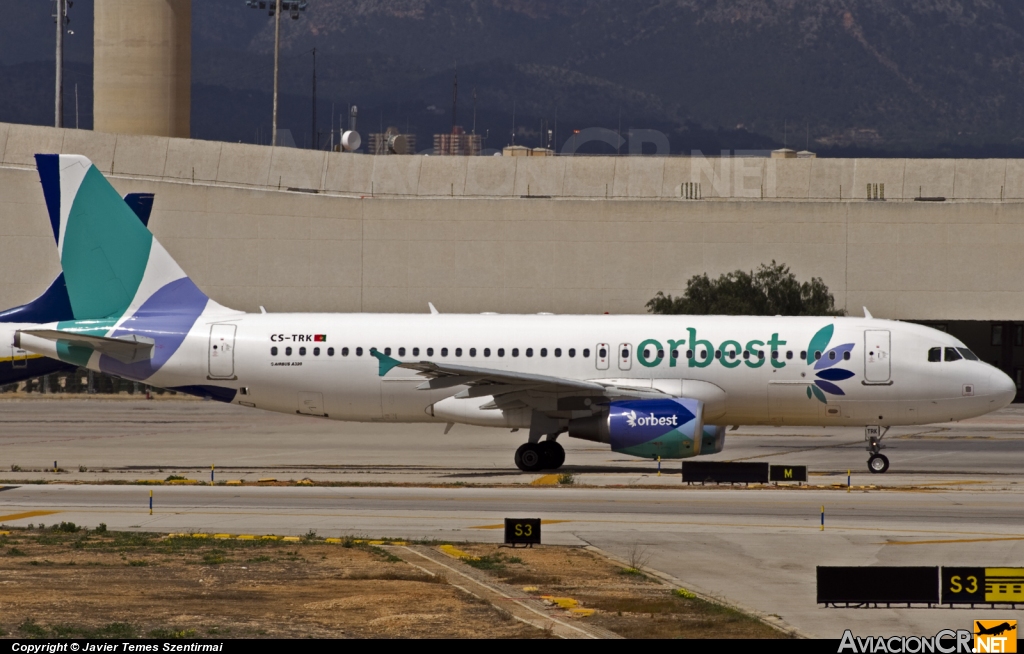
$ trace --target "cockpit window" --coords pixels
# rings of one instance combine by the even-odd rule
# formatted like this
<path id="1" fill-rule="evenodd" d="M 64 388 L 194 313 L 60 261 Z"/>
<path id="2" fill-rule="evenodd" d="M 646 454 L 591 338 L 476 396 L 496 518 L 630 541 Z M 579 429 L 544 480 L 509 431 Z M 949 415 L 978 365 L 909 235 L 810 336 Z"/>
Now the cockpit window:
<path id="1" fill-rule="evenodd" d="M 963 359 L 963 357 L 956 349 L 952 347 L 945 347 L 945 361 L 949 362 Z"/>
<path id="2" fill-rule="evenodd" d="M 941 362 L 941 347 L 934 347 L 928 350 L 928 362 Z"/>
<path id="3" fill-rule="evenodd" d="M 967 348 L 957 348 L 957 351 L 962 354 L 965 359 L 973 361 L 980 361 L 979 357 Z"/>

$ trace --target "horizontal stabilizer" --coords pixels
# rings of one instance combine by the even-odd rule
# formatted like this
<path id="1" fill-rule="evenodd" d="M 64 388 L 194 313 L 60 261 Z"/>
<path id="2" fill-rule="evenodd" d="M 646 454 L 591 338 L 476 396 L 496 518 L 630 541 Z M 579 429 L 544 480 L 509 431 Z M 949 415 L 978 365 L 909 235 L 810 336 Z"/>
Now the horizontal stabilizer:
<path id="1" fill-rule="evenodd" d="M 50 329 L 40 330 L 19 330 L 15 335 L 15 347 L 22 348 L 20 335 L 24 334 L 55 342 L 64 342 L 70 346 L 85 347 L 113 358 L 125 364 L 130 364 L 151 359 L 155 342 L 152 338 L 129 334 L 124 335 L 114 338 L 89 335 Z"/>

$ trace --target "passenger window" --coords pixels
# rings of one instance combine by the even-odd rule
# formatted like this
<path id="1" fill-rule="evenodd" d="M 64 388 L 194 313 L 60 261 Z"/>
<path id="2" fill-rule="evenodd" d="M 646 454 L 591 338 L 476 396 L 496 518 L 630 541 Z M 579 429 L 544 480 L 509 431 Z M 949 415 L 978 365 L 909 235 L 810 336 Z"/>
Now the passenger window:
<path id="1" fill-rule="evenodd" d="M 512 356 L 514 357 L 518 357 L 519 355 L 519 349 L 517 348 L 513 348 L 511 352 Z"/>
<path id="2" fill-rule="evenodd" d="M 590 354 L 590 353 L 589 349 L 584 349 L 582 355 L 585 358 L 589 358 Z"/>
<path id="3" fill-rule="evenodd" d="M 504 357 L 505 353 L 505 352 L 504 348 L 499 348 L 497 351 L 497 356 L 500 357 Z"/>
<path id="4" fill-rule="evenodd" d="M 807 352 L 805 351 L 801 351 L 800 354 L 800 359 L 803 360 L 807 360 Z"/>
<path id="5" fill-rule="evenodd" d="M 306 348 L 304 347 L 300 347 L 299 350 L 299 355 L 301 356 L 305 356 L 306 352 Z"/>
<path id="6" fill-rule="evenodd" d="M 342 356 L 348 356 L 349 354 L 349 349 L 348 347 L 344 347 L 341 351 Z"/>
<path id="7" fill-rule="evenodd" d="M 485 357 L 489 357 L 491 353 L 491 350 L 488 348 L 484 348 L 483 352 L 483 356 Z"/>
<path id="8" fill-rule="evenodd" d="M 650 350 L 646 347 L 643 351 L 643 356 L 644 358 L 649 360 L 650 358 Z"/>
<path id="9" fill-rule="evenodd" d="M 685 354 L 688 360 L 693 358 L 693 351 L 691 350 L 687 350 Z"/>
<path id="10" fill-rule="evenodd" d="M 735 350 L 733 350 L 729 352 L 729 357 L 732 359 L 736 359 L 737 355 L 737 351 Z"/>
<path id="11" fill-rule="evenodd" d="M 941 347 L 934 347 L 929 349 L 928 354 L 928 362 L 941 362 L 942 359 L 941 354 Z"/>
<path id="12" fill-rule="evenodd" d="M 979 361 L 980 359 L 972 351 L 967 348 L 957 348 L 958 352 L 962 354 L 965 359 L 973 361 Z"/>
<path id="13" fill-rule="evenodd" d="M 765 358 L 765 354 L 764 351 L 758 351 L 757 354 L 757 356 L 759 360 L 763 360 Z"/>
<path id="14" fill-rule="evenodd" d="M 328 356 L 333 357 L 335 354 L 335 350 L 333 347 L 329 347 L 331 348 L 328 348 L 327 353 Z"/>
<path id="15" fill-rule="evenodd" d="M 720 350 L 716 350 L 715 353 L 715 358 L 717 359 L 721 359 L 722 357 L 722 353 Z"/>
<path id="16" fill-rule="evenodd" d="M 843 355 L 844 360 L 848 360 L 847 361 L 851 359 L 851 352 L 849 351 L 845 351 L 843 354 Z"/>
<path id="17" fill-rule="evenodd" d="M 836 353 L 834 350 L 828 352 L 828 356 L 829 360 L 835 360 L 836 358 Z"/>
<path id="18" fill-rule="evenodd" d="M 629 349 L 624 348 L 621 353 L 621 357 L 624 359 L 628 359 L 629 357 Z"/>
<path id="19" fill-rule="evenodd" d="M 401 356 L 405 356 L 406 352 L 406 348 L 402 347 L 401 346 L 398 350 L 398 355 Z"/>
<path id="20" fill-rule="evenodd" d="M 525 355 L 528 357 L 532 357 L 533 355 L 533 349 L 531 348 L 527 348 L 525 351 Z"/>
<path id="21" fill-rule="evenodd" d="M 658 359 L 663 359 L 665 355 L 665 351 L 659 349 L 658 352 Z"/>
<path id="22" fill-rule="evenodd" d="M 455 351 L 455 356 L 457 357 L 461 357 L 462 355 L 462 348 L 456 348 Z"/>
<path id="23" fill-rule="evenodd" d="M 386 347 L 384 350 L 384 353 L 386 356 L 390 356 L 391 354 L 391 349 L 390 347 Z"/>
<path id="24" fill-rule="evenodd" d="M 427 348 L 426 352 L 427 354 L 427 356 L 433 356 L 434 354 L 434 349 L 432 348 Z"/>
<path id="25" fill-rule="evenodd" d="M 276 346 L 271 348 L 271 355 L 273 356 L 277 356 L 278 354 L 278 349 Z"/>
<path id="26" fill-rule="evenodd" d="M 604 347 L 599 350 L 599 357 L 603 359 L 607 357 L 607 351 Z"/>
<path id="27" fill-rule="evenodd" d="M 554 352 L 554 356 L 557 357 L 561 357 L 562 353 L 562 350 L 559 348 L 555 348 Z"/>
<path id="28" fill-rule="evenodd" d="M 820 360 L 822 355 L 823 354 L 819 351 L 815 351 L 814 354 L 814 359 L 816 360 Z"/>
<path id="29" fill-rule="evenodd" d="M 700 356 L 701 360 L 706 360 L 709 356 L 709 352 L 705 349 L 704 349 L 700 351 Z"/>
<path id="30" fill-rule="evenodd" d="M 671 358 L 674 359 L 678 359 L 679 357 L 679 351 L 677 350 L 672 350 L 671 353 Z"/>
<path id="31" fill-rule="evenodd" d="M 418 347 L 414 347 L 412 350 L 413 357 L 414 356 L 419 356 L 420 352 L 420 350 Z"/>
<path id="32" fill-rule="evenodd" d="M 442 357 L 446 357 L 448 354 L 448 348 L 441 348 L 440 353 Z"/>
<path id="33" fill-rule="evenodd" d="M 285 355 L 287 356 L 291 356 L 292 354 L 292 348 L 290 347 L 286 347 L 285 351 Z"/>
<path id="34" fill-rule="evenodd" d="M 771 354 L 772 361 L 773 360 L 778 360 L 779 358 L 779 353 L 777 350 L 773 350 Z"/>
<path id="35" fill-rule="evenodd" d="M 476 355 L 476 348 L 470 348 L 469 352 L 469 356 L 471 357 L 475 357 Z"/>
<path id="36" fill-rule="evenodd" d="M 313 351 L 314 356 L 319 356 L 320 354 L 320 349 L 319 347 L 315 347 Z"/>
<path id="37" fill-rule="evenodd" d="M 548 352 L 546 348 L 541 348 L 540 351 L 540 356 L 545 357 L 547 356 Z"/>
<path id="38" fill-rule="evenodd" d="M 786 355 L 786 359 L 788 360 L 792 360 L 793 356 L 793 352 L 791 351 L 787 351 Z"/>
<path id="39" fill-rule="evenodd" d="M 568 351 L 568 355 L 570 358 L 574 358 L 576 353 L 576 352 L 574 348 L 570 348 Z"/>
<path id="40" fill-rule="evenodd" d="M 748 351 L 743 351 L 742 358 L 745 360 L 749 360 L 750 356 L 750 352 Z"/>
<path id="41" fill-rule="evenodd" d="M 945 347 L 945 362 L 961 360 L 963 358 L 960 354 L 955 348 L 951 347 Z"/>
<path id="42" fill-rule="evenodd" d="M 363 352 L 363 348 L 359 347 L 358 346 L 355 350 L 356 357 L 357 356 L 362 356 Z"/>

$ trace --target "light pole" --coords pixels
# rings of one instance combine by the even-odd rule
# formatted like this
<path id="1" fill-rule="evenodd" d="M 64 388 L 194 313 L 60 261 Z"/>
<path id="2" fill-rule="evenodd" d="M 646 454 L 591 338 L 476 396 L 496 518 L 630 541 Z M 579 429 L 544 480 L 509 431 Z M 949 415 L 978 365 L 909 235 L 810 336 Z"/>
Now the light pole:
<path id="1" fill-rule="evenodd" d="M 56 50 L 55 57 L 56 61 L 55 80 L 55 127 L 59 128 L 63 127 L 63 60 L 64 38 L 67 20 L 67 10 L 72 3 L 71 0 L 56 0 L 56 8 L 54 16 L 56 27 Z"/>
<path id="2" fill-rule="evenodd" d="M 271 142 L 272 146 L 277 146 L 277 128 L 279 76 L 279 51 L 281 11 L 288 10 L 292 19 L 297 21 L 300 11 L 305 11 L 308 5 L 307 0 L 271 0 L 269 12 L 275 19 L 274 66 L 272 125 L 272 137 Z M 246 0 L 246 5 L 251 8 L 268 9 L 268 0 Z"/>

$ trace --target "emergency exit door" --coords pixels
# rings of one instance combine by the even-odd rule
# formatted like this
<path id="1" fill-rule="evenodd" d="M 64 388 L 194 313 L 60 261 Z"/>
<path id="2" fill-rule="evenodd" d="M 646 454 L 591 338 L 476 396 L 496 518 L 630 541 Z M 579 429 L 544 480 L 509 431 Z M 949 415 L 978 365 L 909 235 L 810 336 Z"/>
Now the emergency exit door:
<path id="1" fill-rule="evenodd" d="M 216 324 L 211 326 L 208 357 L 209 365 L 209 379 L 234 379 L 234 353 L 236 325 L 230 324 Z"/>
<path id="2" fill-rule="evenodd" d="M 865 382 L 870 383 L 886 383 L 890 381 L 891 373 L 891 345 L 890 332 L 886 330 L 865 330 Z"/>
<path id="3" fill-rule="evenodd" d="M 595 349 L 595 358 L 596 368 L 599 370 L 608 370 L 610 357 L 611 355 L 609 343 L 598 343 Z"/>

